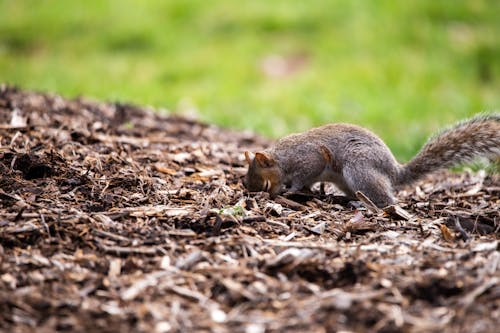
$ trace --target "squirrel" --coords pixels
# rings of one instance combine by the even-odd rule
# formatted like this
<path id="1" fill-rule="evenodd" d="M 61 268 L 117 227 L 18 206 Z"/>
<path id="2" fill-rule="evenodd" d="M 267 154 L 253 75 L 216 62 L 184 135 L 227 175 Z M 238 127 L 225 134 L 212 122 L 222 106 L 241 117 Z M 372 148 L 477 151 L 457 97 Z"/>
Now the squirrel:
<path id="1" fill-rule="evenodd" d="M 398 163 L 388 147 L 379 137 L 367 129 L 352 124 L 342 123 L 334 123 L 311 129 L 305 133 L 292 134 L 282 138 L 266 150 L 253 154 L 247 151 L 244 154 L 249 167 L 243 183 L 249 192 L 268 191 L 273 198 L 284 191 L 295 192 L 309 189 L 315 182 L 333 182 L 348 198 L 356 200 L 356 192 L 361 191 L 377 206 L 381 208 L 397 203 L 393 192 L 436 170 L 471 161 L 477 157 L 485 157 L 499 160 L 500 154 L 500 113 L 480 115 L 458 123 L 430 138 L 413 159 L 405 164 Z"/>

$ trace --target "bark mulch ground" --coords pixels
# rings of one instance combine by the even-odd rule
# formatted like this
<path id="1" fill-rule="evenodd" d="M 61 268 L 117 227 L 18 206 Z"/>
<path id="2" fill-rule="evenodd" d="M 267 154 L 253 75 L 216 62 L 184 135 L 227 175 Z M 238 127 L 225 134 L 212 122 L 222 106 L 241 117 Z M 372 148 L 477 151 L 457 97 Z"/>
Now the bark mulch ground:
<path id="1" fill-rule="evenodd" d="M 261 149 L 269 142 L 249 133 L 231 131 L 173 115 L 160 115 L 152 110 L 124 104 L 99 103 L 83 99 L 67 100 L 57 96 L 23 91 L 2 84 L 0 94 L 0 328 L 4 332 L 101 332 L 288 332 L 368 331 L 373 332 L 497 332 L 500 324 L 500 274 L 499 229 L 500 183 L 498 175 L 441 172 L 399 193 L 401 204 L 393 210 L 376 211 L 346 203 L 327 186 L 326 196 L 319 191 L 272 200 L 265 194 L 248 194 L 240 182 L 246 170 L 242 151 Z"/>

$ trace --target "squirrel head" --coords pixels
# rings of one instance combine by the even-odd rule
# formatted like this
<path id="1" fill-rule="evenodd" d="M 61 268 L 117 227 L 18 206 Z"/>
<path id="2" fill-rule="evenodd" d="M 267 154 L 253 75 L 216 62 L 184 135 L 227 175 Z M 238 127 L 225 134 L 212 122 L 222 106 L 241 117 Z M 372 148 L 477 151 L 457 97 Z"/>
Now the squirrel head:
<path id="1" fill-rule="evenodd" d="M 246 150 L 245 157 L 249 165 L 248 171 L 245 177 L 244 184 L 248 191 L 252 192 L 265 191 L 271 194 L 271 196 L 276 196 L 282 190 L 282 176 L 278 165 L 274 159 L 267 152 L 259 152 L 252 154 Z"/>

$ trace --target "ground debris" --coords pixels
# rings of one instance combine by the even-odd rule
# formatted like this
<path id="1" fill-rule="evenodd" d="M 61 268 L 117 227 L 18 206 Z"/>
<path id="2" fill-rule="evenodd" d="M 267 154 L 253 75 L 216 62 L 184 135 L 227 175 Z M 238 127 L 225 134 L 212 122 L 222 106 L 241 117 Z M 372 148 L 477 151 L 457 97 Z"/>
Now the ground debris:
<path id="1" fill-rule="evenodd" d="M 83 99 L 67 100 L 58 96 L 24 91 L 0 84 L 0 312 L 0 330 L 8 332 L 50 331 L 175 332 L 185 331 L 244 332 L 406 331 L 411 332 L 457 331 L 470 332 L 495 332 L 500 324 L 499 271 L 500 189 L 498 175 L 440 172 L 399 193 L 400 203 L 383 211 L 373 209 L 368 201 L 355 209 L 347 200 L 319 191 L 308 194 L 279 196 L 274 200 L 264 193 L 249 195 L 241 185 L 246 166 L 242 151 L 262 149 L 270 142 L 248 133 L 226 130 L 174 115 L 163 115 L 144 108 L 119 103 L 99 103 Z"/>

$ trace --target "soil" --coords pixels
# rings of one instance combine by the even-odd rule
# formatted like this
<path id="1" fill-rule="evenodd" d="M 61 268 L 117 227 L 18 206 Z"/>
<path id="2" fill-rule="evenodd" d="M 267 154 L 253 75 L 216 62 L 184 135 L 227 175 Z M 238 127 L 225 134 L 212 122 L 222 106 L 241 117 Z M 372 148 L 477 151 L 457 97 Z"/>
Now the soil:
<path id="1" fill-rule="evenodd" d="M 399 193 L 400 205 L 379 212 L 366 204 L 350 203 L 327 186 L 325 194 L 319 190 L 271 200 L 265 193 L 248 194 L 241 183 L 246 169 L 243 151 L 263 149 L 269 141 L 247 132 L 229 130 L 149 109 L 120 103 L 100 103 L 80 98 L 69 101 L 58 96 L 27 91 L 0 85 L 0 328 L 6 332 L 195 332 L 328 332 L 332 331 L 409 332 L 497 332 L 500 321 L 500 178 L 483 172 L 438 173 Z"/>

